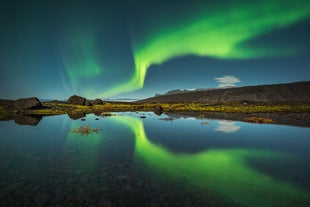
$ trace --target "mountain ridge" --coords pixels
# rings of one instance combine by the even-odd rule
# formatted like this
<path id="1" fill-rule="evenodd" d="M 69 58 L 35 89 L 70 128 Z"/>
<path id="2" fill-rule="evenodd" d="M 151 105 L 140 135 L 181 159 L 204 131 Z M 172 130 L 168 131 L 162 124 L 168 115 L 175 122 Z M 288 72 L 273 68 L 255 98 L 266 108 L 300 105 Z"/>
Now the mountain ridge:
<path id="1" fill-rule="evenodd" d="M 220 89 L 222 88 L 190 91 L 183 91 L 179 93 L 167 94 L 159 95 L 137 101 L 138 102 L 159 102 L 157 103 L 166 102 L 174 103 L 181 102 L 179 103 L 196 102 L 205 102 L 217 104 L 231 102 L 264 102 L 262 103 L 271 102 L 271 103 L 278 102 L 310 102 L 310 81 L 305 81 L 301 82 L 286 83 L 276 84 L 260 85 L 229 88 Z M 176 89 L 171 91 L 177 91 Z"/>

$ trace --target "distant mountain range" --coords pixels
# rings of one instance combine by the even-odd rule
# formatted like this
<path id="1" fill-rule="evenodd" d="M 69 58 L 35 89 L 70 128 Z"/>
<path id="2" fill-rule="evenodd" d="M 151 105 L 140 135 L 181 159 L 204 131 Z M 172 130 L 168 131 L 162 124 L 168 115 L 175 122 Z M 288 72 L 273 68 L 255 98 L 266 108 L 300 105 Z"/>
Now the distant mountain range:
<path id="1" fill-rule="evenodd" d="M 183 89 L 177 89 L 169 91 L 163 94 L 155 94 L 155 98 L 156 97 L 164 95 L 168 95 L 177 94 L 189 92 L 199 91 L 210 90 L 214 89 L 215 88 L 210 89 L 204 88 L 200 88 L 196 89 L 187 89 L 181 90 Z"/>
<path id="2" fill-rule="evenodd" d="M 310 81 L 306 81 L 304 82 L 300 82 L 281 84 L 250 86 L 231 88 L 206 89 L 186 90 L 182 90 L 178 89 L 170 91 L 162 95 L 156 93 L 155 97 L 151 97 L 146 99 L 140 100 L 137 102 L 167 102 L 174 103 L 179 102 L 183 103 L 190 102 L 199 102 L 218 103 L 241 102 L 273 102 L 271 103 L 280 102 L 310 102 Z"/>
<path id="3" fill-rule="evenodd" d="M 107 99 L 103 99 L 103 101 L 114 101 L 119 102 L 117 101 L 124 102 L 131 102 L 136 101 L 139 99 L 127 98 L 105 98 Z"/>

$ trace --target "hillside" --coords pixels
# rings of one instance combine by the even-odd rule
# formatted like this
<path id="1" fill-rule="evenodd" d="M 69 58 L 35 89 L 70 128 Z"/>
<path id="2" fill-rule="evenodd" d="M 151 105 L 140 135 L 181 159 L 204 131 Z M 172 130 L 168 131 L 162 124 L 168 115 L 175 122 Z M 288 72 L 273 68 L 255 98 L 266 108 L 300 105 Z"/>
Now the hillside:
<path id="1" fill-rule="evenodd" d="M 232 102 L 241 102 L 239 103 L 250 102 L 272 103 L 279 102 L 310 102 L 310 80 L 305 82 L 300 82 L 281 84 L 250 86 L 234 88 L 219 89 L 205 90 L 199 91 L 185 92 L 174 94 L 170 94 L 158 95 L 155 97 L 140 100 L 137 102 L 147 102 L 170 103 L 175 103 L 198 102 L 206 102 L 216 104 Z"/>

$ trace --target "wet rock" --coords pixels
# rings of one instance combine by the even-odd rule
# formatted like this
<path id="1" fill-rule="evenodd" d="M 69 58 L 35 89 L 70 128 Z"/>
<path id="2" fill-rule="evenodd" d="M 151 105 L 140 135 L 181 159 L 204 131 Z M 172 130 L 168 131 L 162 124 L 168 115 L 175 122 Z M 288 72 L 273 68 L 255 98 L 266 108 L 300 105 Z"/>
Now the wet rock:
<path id="1" fill-rule="evenodd" d="M 85 105 L 86 99 L 84 97 L 76 96 L 78 95 L 74 95 L 70 97 L 69 98 L 67 102 L 67 103 L 71 104 L 84 105 Z"/>
<path id="2" fill-rule="evenodd" d="M 19 185 L 14 183 L 13 183 L 11 184 L 10 184 L 6 186 L 2 189 L 2 194 L 10 194 L 11 193 L 17 189 L 18 189 Z"/>
<path id="3" fill-rule="evenodd" d="M 61 203 L 65 200 L 65 196 L 59 193 L 60 194 L 56 194 L 56 196 L 52 199 L 49 201 L 49 203 L 55 206 L 56 204 L 60 204 Z"/>
<path id="4" fill-rule="evenodd" d="M 103 104 L 103 101 L 100 99 L 98 98 L 92 101 L 93 106 L 94 105 L 98 105 Z"/>
<path id="5" fill-rule="evenodd" d="M 15 115 L 14 118 L 15 123 L 21 125 L 26 125 L 35 126 L 41 121 L 42 117 L 43 116 L 37 115 Z"/>
<path id="6" fill-rule="evenodd" d="M 0 106 L 4 106 L 6 108 L 12 108 L 14 103 L 14 101 L 10 100 L 8 100 L 0 99 Z"/>
<path id="7" fill-rule="evenodd" d="M 160 105 L 156 105 L 154 108 L 154 113 L 157 115 L 161 115 L 163 113 L 163 109 Z"/>
<path id="8" fill-rule="evenodd" d="M 143 119 L 147 117 L 143 115 L 139 117 Z"/>
<path id="9" fill-rule="evenodd" d="M 92 106 L 93 105 L 91 101 L 87 100 L 85 102 L 86 107 L 87 106 Z"/>
<path id="10" fill-rule="evenodd" d="M 43 106 L 41 102 L 35 97 L 30 97 L 32 98 L 24 98 L 16 100 L 13 104 L 13 109 L 17 110 L 26 109 L 38 109 L 43 108 Z"/>
<path id="11" fill-rule="evenodd" d="M 47 202 L 49 198 L 50 197 L 46 194 L 39 194 L 34 197 L 34 201 L 37 207 L 38 206 L 45 206 L 45 205 Z"/>
<path id="12" fill-rule="evenodd" d="M 81 121 L 85 121 L 87 119 L 83 118 L 82 117 Z"/>
<path id="13" fill-rule="evenodd" d="M 98 201 L 97 206 L 113 207 L 111 206 L 113 206 L 112 202 L 108 199 L 104 198 L 102 198 Z"/>

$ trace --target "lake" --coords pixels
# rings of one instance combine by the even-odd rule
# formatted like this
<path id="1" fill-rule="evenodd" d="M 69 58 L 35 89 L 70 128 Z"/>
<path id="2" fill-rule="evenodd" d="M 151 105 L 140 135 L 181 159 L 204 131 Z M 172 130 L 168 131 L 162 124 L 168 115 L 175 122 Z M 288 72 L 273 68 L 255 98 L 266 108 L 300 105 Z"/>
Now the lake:
<path id="1" fill-rule="evenodd" d="M 159 206 L 306 206 L 310 206 L 310 128 L 294 126 L 270 124 L 254 124 L 237 121 L 189 117 L 191 116 L 165 115 L 158 116 L 150 112 L 126 112 L 107 117 L 102 117 L 88 114 L 85 121 L 70 119 L 67 115 L 44 117 L 36 123 L 32 122 L 33 126 L 25 125 L 25 121 L 21 121 L 22 125 L 17 124 L 13 121 L 0 121 L 0 206 Z M 73 133 L 73 130 L 86 125 L 98 131 L 88 134 Z"/>

